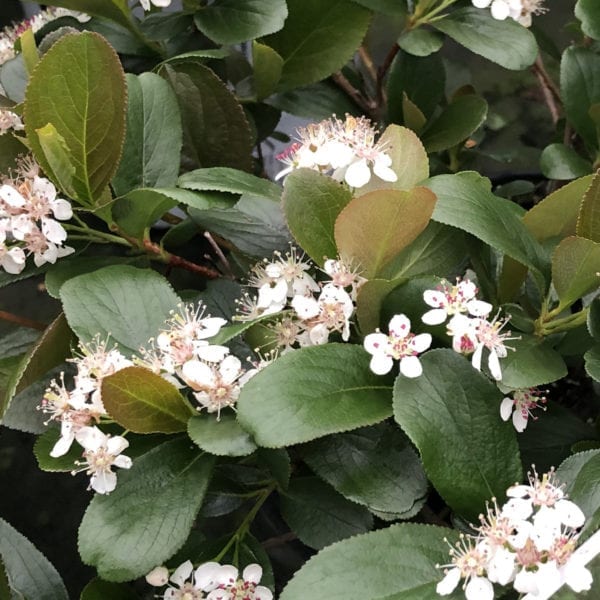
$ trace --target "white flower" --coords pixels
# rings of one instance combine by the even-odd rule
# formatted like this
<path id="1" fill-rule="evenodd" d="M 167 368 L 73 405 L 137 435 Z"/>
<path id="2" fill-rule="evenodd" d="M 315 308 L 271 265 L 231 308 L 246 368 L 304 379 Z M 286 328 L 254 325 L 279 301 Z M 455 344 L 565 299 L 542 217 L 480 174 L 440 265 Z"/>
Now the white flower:
<path id="1" fill-rule="evenodd" d="M 4 134 L 11 129 L 16 130 L 23 130 L 24 126 L 20 117 L 15 113 L 7 109 L 0 109 L 0 135 Z"/>
<path id="2" fill-rule="evenodd" d="M 26 257 L 22 249 L 18 247 L 8 248 L 3 244 L 0 244 L 0 265 L 8 274 L 18 274 L 22 272 L 25 267 Z"/>
<path id="3" fill-rule="evenodd" d="M 145 576 L 146 581 L 151 585 L 155 587 L 161 587 L 167 584 L 169 579 L 169 572 L 167 568 L 163 566 L 156 567 Z"/>
<path id="4" fill-rule="evenodd" d="M 541 408 L 545 410 L 546 397 L 541 395 L 541 392 L 533 388 L 524 388 L 522 389 L 517 389 L 512 392 L 512 399 L 509 395 L 503 399 L 500 406 L 500 411 L 501 417 L 505 422 L 512 416 L 513 425 L 517 432 L 523 432 L 527 425 L 529 417 L 536 419 L 532 412 L 536 408 Z"/>
<path id="5" fill-rule="evenodd" d="M 160 7 L 162 8 L 170 6 L 172 0 L 139 0 L 142 7 L 145 11 L 149 11 L 151 8 L 151 4 L 156 7 Z"/>
<path id="6" fill-rule="evenodd" d="M 83 456 L 86 462 L 78 463 L 83 467 L 79 470 L 85 470 L 90 477 L 90 488 L 101 494 L 108 494 L 116 488 L 117 476 L 111 469 L 112 466 L 129 469 L 133 463 L 130 458 L 120 453 L 130 445 L 128 441 L 120 436 L 107 436 L 95 427 L 81 427 L 76 434 L 76 440 L 85 450 Z"/>
<path id="7" fill-rule="evenodd" d="M 262 568 L 257 564 L 251 564 L 245 568 L 240 579 L 238 569 L 231 565 L 222 565 L 215 576 L 216 589 L 212 590 L 207 596 L 207 600 L 235 600 L 239 599 L 248 600 L 272 600 L 273 595 L 269 589 L 263 586 L 258 585 L 262 576 Z"/>
<path id="8" fill-rule="evenodd" d="M 360 269 L 352 265 L 351 260 L 350 262 L 341 258 L 336 260 L 332 259 L 326 260 L 323 267 L 324 272 L 331 277 L 331 283 L 336 286 L 344 289 L 351 288 L 349 294 L 352 300 L 356 301 L 359 288 L 368 280 L 360 275 Z"/>
<path id="9" fill-rule="evenodd" d="M 380 375 L 386 374 L 392 369 L 394 360 L 400 360 L 400 371 L 405 377 L 414 378 L 422 375 L 422 367 L 417 356 L 430 347 L 432 339 L 430 334 L 423 334 L 415 335 L 410 332 L 411 322 L 405 315 L 401 314 L 393 317 L 390 321 L 387 335 L 379 332 L 367 335 L 364 341 L 364 349 L 372 355 L 370 367 L 373 372 Z"/>
<path id="10" fill-rule="evenodd" d="M 511 331 L 502 333 L 502 329 L 507 323 L 509 319 L 499 320 L 497 315 L 491 322 L 485 319 L 473 319 L 475 328 L 475 335 L 477 342 L 472 358 L 472 366 L 478 370 L 481 370 L 481 365 L 483 349 L 485 348 L 489 351 L 488 362 L 488 367 L 493 378 L 499 382 L 502 378 L 501 368 L 499 359 L 507 357 L 507 350 L 512 348 L 506 346 L 504 342 L 510 340 L 519 338 L 510 337 Z"/>

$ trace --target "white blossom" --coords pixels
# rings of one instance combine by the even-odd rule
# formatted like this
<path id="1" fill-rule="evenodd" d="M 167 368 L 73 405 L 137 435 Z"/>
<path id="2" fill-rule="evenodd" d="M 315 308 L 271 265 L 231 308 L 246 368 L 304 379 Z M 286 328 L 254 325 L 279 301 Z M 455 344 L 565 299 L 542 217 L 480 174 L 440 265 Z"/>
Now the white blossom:
<path id="1" fill-rule="evenodd" d="M 162 8 L 169 7 L 172 0 L 139 0 L 142 7 L 145 11 L 149 11 L 151 9 L 151 5 Z"/>
<path id="2" fill-rule="evenodd" d="M 503 20 L 510 18 L 518 22 L 525 27 L 530 27 L 532 23 L 532 15 L 536 15 L 543 14 L 547 9 L 542 6 L 545 0 L 472 0 L 472 4 L 477 8 L 486 8 L 490 7 L 491 16 L 497 20 Z"/>
<path id="3" fill-rule="evenodd" d="M 545 410 L 546 397 L 541 395 L 541 392 L 533 388 L 526 388 L 522 389 L 517 389 L 512 391 L 512 397 L 506 396 L 502 401 L 500 407 L 501 418 L 505 421 L 512 417 L 512 423 L 517 432 L 521 432 L 525 430 L 530 417 L 536 419 L 532 412 L 534 409 L 539 408 Z"/>

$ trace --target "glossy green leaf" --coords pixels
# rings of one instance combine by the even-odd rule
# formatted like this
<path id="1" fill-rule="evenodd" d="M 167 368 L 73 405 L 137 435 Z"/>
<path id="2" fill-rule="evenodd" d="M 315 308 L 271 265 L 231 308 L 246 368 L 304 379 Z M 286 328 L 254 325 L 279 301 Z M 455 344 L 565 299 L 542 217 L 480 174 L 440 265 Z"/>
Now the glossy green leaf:
<path id="1" fill-rule="evenodd" d="M 218 456 L 247 456 L 256 450 L 256 446 L 247 432 L 242 429 L 234 415 L 228 412 L 221 414 L 218 420 L 212 415 L 193 416 L 189 421 L 187 431 L 192 441 L 205 451 Z"/>
<path id="2" fill-rule="evenodd" d="M 54 44 L 42 58 L 31 78 L 27 89 L 24 112 L 27 136 L 34 155 L 45 171 L 56 183 L 60 182 L 45 155 L 36 131 L 51 123 L 64 142 L 75 171 L 72 177 L 74 196 L 82 203 L 92 205 L 100 199 L 118 166 L 125 130 L 125 113 L 126 91 L 123 71 L 117 55 L 108 43 L 99 35 L 90 32 L 66 35 Z"/>
<path id="3" fill-rule="evenodd" d="M 588 36 L 596 40 L 600 40 L 600 5 L 594 0 L 578 0 L 578 1 L 575 7 L 575 15 L 582 23 L 582 31 Z"/>
<path id="4" fill-rule="evenodd" d="M 278 87 L 281 91 L 316 82 L 339 70 L 351 57 L 360 44 L 368 28 L 371 13 L 366 9 L 348 0 L 332 0 L 325 5 L 319 0 L 287 0 L 289 15 L 282 30 L 264 39 L 265 43 L 274 49 L 283 59 L 282 76 Z"/>
<path id="5" fill-rule="evenodd" d="M 373 331 L 380 326 L 382 305 L 386 297 L 397 287 L 403 284 L 407 280 L 404 278 L 400 278 L 392 280 L 382 279 L 368 279 L 359 287 L 356 302 L 356 317 L 360 329 L 363 335 Z"/>
<path id="6" fill-rule="evenodd" d="M 281 188 L 270 181 L 245 172 L 230 168 L 215 167 L 199 169 L 183 174 L 178 181 L 178 186 L 195 191 L 213 191 L 226 192 L 234 194 L 247 194 L 267 198 L 276 202 L 281 198 Z"/>
<path id="7" fill-rule="evenodd" d="M 600 102 L 600 56 L 591 49 L 584 47 L 572 46 L 566 49 L 562 57 L 560 81 L 561 87 L 561 96 L 567 117 L 577 132 L 583 139 L 589 148 L 598 148 L 598 143 L 596 125 L 590 115 L 590 108 L 595 104 Z"/>
<path id="8" fill-rule="evenodd" d="M 215 459 L 197 451 L 187 437 L 163 443 L 135 460 L 130 470 L 119 472 L 117 488 L 109 495 L 96 495 L 87 509 L 79 530 L 79 552 L 84 562 L 95 567 L 102 578 L 112 582 L 126 581 L 142 576 L 169 558 L 183 545 L 189 534 L 206 491 Z"/>
<path id="9" fill-rule="evenodd" d="M 62 580 L 54 567 L 38 549 L 26 538 L 0 517 L 0 559 L 3 564 L 13 595 L 6 598 L 34 598 L 38 600 L 68 600 L 69 596 Z"/>
<path id="10" fill-rule="evenodd" d="M 560 143 L 554 143 L 545 148 L 540 158 L 540 165 L 543 175 L 549 179 L 562 180 L 569 180 L 584 176 L 588 174 L 592 171 L 592 166 L 590 162 L 579 155 L 571 148 Z"/>
<path id="11" fill-rule="evenodd" d="M 585 369 L 588 375 L 594 379 L 595 381 L 600 382 L 600 345 L 596 345 L 591 349 L 586 352 L 584 356 L 585 362 Z"/>
<path id="12" fill-rule="evenodd" d="M 411 191 L 382 190 L 368 193 L 352 200 L 340 213 L 335 224 L 335 237 L 340 255 L 351 259 L 361 266 L 363 275 L 368 278 L 374 277 L 381 272 L 382 268 L 417 237 L 426 227 L 432 215 L 436 201 L 435 195 L 426 188 L 415 188 Z"/>
<path id="13" fill-rule="evenodd" d="M 192 60 L 186 60 L 171 64 L 163 64 L 159 72 L 172 86 L 178 99 L 183 123 L 183 153 L 182 166 L 187 170 L 202 167 L 229 167 L 249 171 L 251 167 L 251 158 L 252 144 L 249 126 L 241 106 L 227 86 L 208 68 Z"/>
<path id="14" fill-rule="evenodd" d="M 422 131 L 427 121 L 427 119 L 420 109 L 411 101 L 405 93 L 403 93 L 403 100 L 402 105 L 404 125 L 418 134 Z"/>
<path id="15" fill-rule="evenodd" d="M 394 415 L 396 420 L 418 448 L 427 476 L 445 501 L 459 514 L 474 520 L 491 497 L 503 498 L 507 487 L 521 479 L 521 468 L 515 431 L 511 424 L 502 422 L 499 417 L 499 407 L 502 396 L 494 384 L 472 367 L 469 361 L 451 350 L 431 350 L 421 357 L 424 374 L 414 380 L 399 375 L 394 387 Z"/>
<path id="16" fill-rule="evenodd" d="M 444 40 L 444 36 L 437 32 L 421 28 L 406 31 L 398 38 L 398 44 L 402 50 L 415 56 L 424 57 L 436 52 L 442 47 Z"/>
<path id="17" fill-rule="evenodd" d="M 557 246 L 552 259 L 552 276 L 554 285 L 560 301 L 560 306 L 565 308 L 588 293 L 600 287 L 600 244 L 587 239 L 573 236 L 566 238 Z"/>
<path id="18" fill-rule="evenodd" d="M 453 543 L 458 536 L 452 530 L 421 524 L 401 524 L 355 537 L 327 547 L 306 563 L 288 584 L 280 596 L 280 600 L 304 600 L 308 598 L 327 598 L 331 600 L 423 600 L 437 598 L 435 587 L 444 575 L 435 565 L 448 563 L 448 547 L 443 538 Z M 464 592 L 460 590 L 447 597 L 452 600 L 464 597 Z"/>
<path id="19" fill-rule="evenodd" d="M 156 336 L 171 312 L 181 301 L 165 279 L 154 271 L 139 269 L 130 266 L 114 265 L 86 274 L 75 277 L 63 284 L 60 290 L 60 295 L 68 323 L 82 342 L 88 343 L 98 334 L 101 340 L 109 339 L 118 343 L 121 349 L 129 353 L 137 353 L 140 347 L 147 344 L 149 339 Z"/>
<path id="20" fill-rule="evenodd" d="M 600 175 L 596 173 L 589 188 L 584 195 L 580 208 L 577 224 L 577 235 L 595 242 L 600 242 Z"/>
<path id="21" fill-rule="evenodd" d="M 110 600 L 139 600 L 139 596 L 129 587 L 124 585 L 103 581 L 97 577 L 85 586 L 81 593 L 80 600 L 106 600 L 110 597 Z"/>
<path id="22" fill-rule="evenodd" d="M 428 483 L 420 461 L 407 439 L 397 427 L 386 422 L 371 427 L 327 437 L 310 443 L 301 449 L 302 457 L 314 472 L 347 498 L 380 513 L 400 514 L 409 512 L 427 493 Z"/>
<path id="23" fill-rule="evenodd" d="M 330 343 L 322 346 L 304 348 L 284 355 L 253 377 L 242 389 L 238 404 L 238 418 L 242 426 L 252 434 L 258 445 L 268 447 L 281 447 L 314 439 L 332 433 L 350 430 L 379 422 L 391 415 L 391 387 L 388 379 L 377 376 L 370 371 L 368 354 L 360 346 Z"/>
<path id="24" fill-rule="evenodd" d="M 373 518 L 367 509 L 347 500 L 332 488 L 315 477 L 293 478 L 288 488 L 280 499 L 282 517 L 303 543 L 315 549 L 320 549 L 346 538 L 369 531 L 373 525 Z"/>
<path id="25" fill-rule="evenodd" d="M 177 388 L 159 375 L 141 367 L 132 366 L 118 371 L 102 380 L 102 401 L 107 411 L 116 422 L 126 429 L 138 433 L 173 433 L 185 431 L 188 419 L 193 412 Z"/>
<path id="26" fill-rule="evenodd" d="M 50 457 L 50 453 L 56 443 L 60 437 L 60 429 L 57 427 L 51 427 L 36 439 L 33 451 L 40 469 L 47 472 L 72 472 L 76 467 L 75 461 L 81 460 L 82 450 L 78 444 L 74 443 L 66 454 L 57 458 Z"/>
<path id="27" fill-rule="evenodd" d="M 261 44 L 255 41 L 253 44 L 253 49 L 254 87 L 257 100 L 263 100 L 272 94 L 276 88 L 281 77 L 283 66 L 283 59 L 277 52 L 265 44 Z"/>
<path id="28" fill-rule="evenodd" d="M 450 103 L 442 112 L 426 129 L 421 136 L 422 140 L 427 152 L 438 152 L 452 147 L 462 142 L 480 127 L 486 119 L 488 106 L 486 101 L 482 97 L 472 94 L 459 96 Z"/>
<path id="29" fill-rule="evenodd" d="M 587 462 L 581 466 L 574 482 L 569 487 L 570 491 L 569 498 L 579 506 L 587 518 L 591 519 L 600 507 L 600 455 L 593 453 Z"/>
<path id="30" fill-rule="evenodd" d="M 274 33 L 282 28 L 287 17 L 288 13 L 285 0 L 216 0 L 208 6 L 203 6 L 195 15 L 194 20 L 199 30 L 215 42 L 221 44 L 236 44 Z"/>
<path id="31" fill-rule="evenodd" d="M 446 75 L 443 62 L 439 54 L 435 54 L 425 57 L 418 57 L 403 51 L 399 51 L 390 68 L 387 84 L 389 118 L 396 123 L 403 123 L 404 119 L 402 103 L 404 94 L 423 112 L 426 117 L 431 117 L 435 109 L 444 96 Z"/>
<path id="32" fill-rule="evenodd" d="M 138 76 L 127 74 L 128 101 L 126 134 L 119 168 L 112 181 L 113 189 L 117 195 L 123 195 L 136 188 L 153 187 L 169 187 L 176 183 L 179 172 L 182 137 L 181 119 L 177 99 L 171 86 L 161 77 L 153 73 L 144 73 Z"/>
<path id="33" fill-rule="evenodd" d="M 432 25 L 468 49 L 508 69 L 515 70 L 522 70 L 532 65 L 536 58 L 538 52 L 536 40 L 532 33 L 526 28 L 512 19 L 501 21 L 493 19 L 489 12 L 473 7 L 469 7 L 456 10 L 436 21 Z"/>
<path id="34" fill-rule="evenodd" d="M 406 15 L 406 7 L 403 2 L 399 2 L 396 0 L 352 0 L 356 3 L 372 10 L 381 12 L 388 15 Z"/>
<path id="35" fill-rule="evenodd" d="M 308 169 L 301 169 L 291 173 L 286 179 L 282 202 L 283 211 L 289 228 L 296 241 L 316 263 L 322 266 L 325 258 L 335 258 L 338 253 L 334 233 L 335 222 L 342 209 L 352 200 L 352 194 L 349 189 L 329 177 Z"/>

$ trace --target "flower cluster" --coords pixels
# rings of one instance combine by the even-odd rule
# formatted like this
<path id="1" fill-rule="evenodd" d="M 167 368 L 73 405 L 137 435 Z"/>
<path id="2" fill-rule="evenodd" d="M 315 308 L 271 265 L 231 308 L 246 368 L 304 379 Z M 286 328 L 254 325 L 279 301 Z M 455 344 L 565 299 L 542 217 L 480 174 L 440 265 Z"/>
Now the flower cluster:
<path id="1" fill-rule="evenodd" d="M 485 516 L 480 514 L 480 524 L 477 535 L 462 535 L 460 542 L 450 549 L 451 563 L 440 567 L 445 569 L 445 576 L 437 585 L 436 591 L 441 595 L 450 595 L 462 579 L 466 600 L 492 600 L 494 596 L 494 583 L 504 586 L 511 583 L 517 592 L 545 598 L 565 582 L 577 593 L 591 588 L 592 575 L 574 552 L 577 544 L 578 532 L 585 522 L 585 516 L 576 504 L 566 498 L 564 493 L 557 483 L 552 470 L 540 478 L 535 471 L 529 475 L 529 485 L 515 485 L 507 490 L 508 501 L 500 508 L 494 499 Z"/>
<path id="2" fill-rule="evenodd" d="M 424 302 L 433 309 L 423 315 L 422 320 L 428 325 L 438 325 L 447 321 L 447 332 L 452 338 L 452 347 L 457 352 L 472 356 L 472 366 L 480 371 L 484 349 L 488 352 L 488 367 L 493 378 L 497 381 L 503 379 L 499 359 L 506 357 L 508 348 L 504 343 L 512 339 L 510 331 L 502 332 L 509 319 L 500 319 L 498 314 L 491 320 L 487 319 L 493 305 L 476 299 L 477 289 L 474 283 L 466 279 L 462 281 L 458 278 L 455 285 L 443 280 L 437 290 L 425 290 L 424 295 Z"/>
<path id="3" fill-rule="evenodd" d="M 25 267 L 27 255 L 33 255 L 35 265 L 40 266 L 46 263 L 54 263 L 58 258 L 73 253 L 73 248 L 63 245 L 67 238 L 67 233 L 59 221 L 71 219 L 73 212 L 70 204 L 67 200 L 57 197 L 57 190 L 49 180 L 39 175 L 39 168 L 32 160 L 22 160 L 14 177 L 6 178 L 0 188 L 0 266 L 9 273 L 18 275 Z"/>
<path id="4" fill-rule="evenodd" d="M 192 562 L 188 560 L 179 566 L 170 576 L 167 568 L 163 566 L 157 567 L 146 576 L 146 582 L 155 587 L 162 587 L 168 584 L 163 596 L 164 600 L 188 599 L 193 600 L 272 600 L 273 596 L 272 592 L 264 586 L 259 585 L 262 574 L 262 568 L 257 564 L 250 564 L 243 570 L 241 578 L 237 568 L 232 565 L 221 565 L 216 562 L 206 562 L 194 570 Z"/>
<path id="5" fill-rule="evenodd" d="M 59 422 L 61 430 L 59 438 L 49 455 L 56 458 L 66 455 L 75 440 L 84 448 L 83 456 L 85 460 L 77 463 L 78 467 L 74 472 L 85 471 L 91 476 L 90 488 L 101 494 L 107 494 L 116 488 L 116 474 L 112 472 L 111 467 L 129 468 L 132 462 L 129 458 L 120 454 L 128 446 L 128 442 L 121 436 L 108 436 L 101 432 L 96 425 L 106 414 L 101 395 L 102 379 L 132 364 L 116 347 L 108 348 L 107 342 L 95 338 L 90 344 L 79 343 L 81 355 L 71 360 L 76 366 L 77 373 L 74 378 L 73 386 L 67 388 L 63 373 L 58 381 L 53 379 L 44 395 L 40 409 L 49 416 L 48 422 L 52 421 Z"/>
<path id="6" fill-rule="evenodd" d="M 260 316 L 285 312 L 281 318 L 266 326 L 272 332 L 277 348 L 283 353 L 297 346 L 301 347 L 325 344 L 332 333 L 338 332 L 345 342 L 350 338 L 350 319 L 354 312 L 357 291 L 364 281 L 357 270 L 345 261 L 332 259 L 325 261 L 323 272 L 331 278 L 319 285 L 309 273 L 313 263 L 304 260 L 293 248 L 285 255 L 276 252 L 272 261 L 264 261 L 253 268 L 247 285 L 258 290 L 255 298 L 247 293 L 239 303 L 239 320 L 251 320 Z"/>
<path id="7" fill-rule="evenodd" d="M 484 8 L 491 7 L 491 14 L 494 19 L 501 20 L 505 20 L 509 17 L 526 27 L 530 27 L 532 23 L 532 15 L 537 15 L 542 14 L 548 10 L 542 6 L 544 0 L 472 0 L 472 4 L 478 8 Z"/>
<path id="8" fill-rule="evenodd" d="M 275 176 L 277 180 L 298 168 L 307 168 L 330 174 L 337 180 L 345 180 L 347 184 L 355 188 L 364 187 L 370 180 L 373 173 L 382 180 L 389 182 L 397 182 L 397 175 L 391 167 L 392 159 L 381 142 L 375 142 L 376 131 L 367 117 L 355 118 L 347 114 L 344 122 L 335 116 L 318 123 L 297 130 L 298 140 L 277 158 L 287 166 Z"/>

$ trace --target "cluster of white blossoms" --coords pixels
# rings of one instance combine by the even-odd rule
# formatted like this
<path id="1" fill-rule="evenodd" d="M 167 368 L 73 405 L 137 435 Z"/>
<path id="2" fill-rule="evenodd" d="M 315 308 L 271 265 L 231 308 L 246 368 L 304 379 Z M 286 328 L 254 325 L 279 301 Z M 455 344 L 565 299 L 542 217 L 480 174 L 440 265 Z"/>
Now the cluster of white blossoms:
<path id="1" fill-rule="evenodd" d="M 491 14 L 494 19 L 503 20 L 511 18 L 526 27 L 530 27 L 532 23 L 532 15 L 537 15 L 542 14 L 548 10 L 542 6 L 544 0 L 472 0 L 472 4 L 478 8 L 486 8 L 491 7 Z"/>
<path id="2" fill-rule="evenodd" d="M 71 206 L 67 200 L 57 197 L 57 190 L 49 180 L 39 175 L 39 167 L 31 160 L 22 160 L 14 176 L 5 179 L 0 187 L 0 267 L 10 274 L 19 274 L 25 267 L 27 255 L 32 255 L 36 267 L 48 263 L 54 263 L 59 258 L 72 253 L 74 248 L 63 245 L 67 238 L 67 233 L 59 221 L 69 220 L 73 214 Z"/>
<path id="3" fill-rule="evenodd" d="M 494 583 L 504 586 L 511 584 L 517 592 L 546 599 L 564 583 L 578 593 L 591 588 L 592 576 L 582 560 L 574 552 L 577 545 L 578 531 L 585 523 L 585 516 L 579 507 L 567 498 L 555 479 L 553 470 L 539 478 L 535 471 L 529 475 L 529 485 L 515 485 L 507 490 L 508 500 L 500 509 L 494 499 L 485 516 L 480 514 L 480 524 L 477 535 L 461 535 L 461 541 L 450 549 L 451 563 L 440 567 L 445 569 L 445 576 L 437 585 L 437 594 L 450 595 L 462 580 L 467 600 L 492 600 L 494 596 Z"/>
<path id="4" fill-rule="evenodd" d="M 101 387 L 103 379 L 132 364 L 116 347 L 109 348 L 106 342 L 96 338 L 88 344 L 80 343 L 79 347 L 81 354 L 72 360 L 77 371 L 72 384 L 68 389 L 62 373 L 59 380 L 53 380 L 44 395 L 40 409 L 49 416 L 48 422 L 52 421 L 60 423 L 60 436 L 49 455 L 56 458 L 66 455 L 75 440 L 83 449 L 83 460 L 76 463 L 78 467 L 73 473 L 85 471 L 90 477 L 90 488 L 101 494 L 109 493 L 115 489 L 118 480 L 111 467 L 130 468 L 132 460 L 120 453 L 128 447 L 128 442 L 122 436 L 106 436 L 96 425 L 107 415 L 101 398 Z"/>
<path id="5" fill-rule="evenodd" d="M 273 596 L 272 592 L 264 586 L 259 585 L 262 574 L 262 568 L 257 564 L 250 564 L 243 570 L 241 578 L 237 568 L 232 565 L 221 565 L 216 562 L 206 562 L 194 570 L 192 562 L 188 560 L 179 566 L 170 576 L 167 568 L 163 566 L 157 567 L 146 576 L 146 582 L 155 587 L 162 587 L 168 585 L 162 596 L 163 600 L 272 600 Z"/>
<path id="6" fill-rule="evenodd" d="M 356 118 L 347 114 L 344 122 L 334 116 L 319 123 L 310 125 L 297 131 L 298 141 L 277 157 L 281 161 L 286 164 L 285 168 L 276 175 L 276 180 L 299 168 L 307 168 L 330 174 L 337 180 L 345 180 L 347 184 L 354 188 L 361 188 L 369 182 L 373 173 L 382 180 L 389 182 L 397 182 L 397 175 L 392 168 L 392 159 L 386 151 L 386 145 L 375 141 L 377 132 L 367 117 Z"/>
<path id="7" fill-rule="evenodd" d="M 239 358 L 231 354 L 228 347 L 207 341 L 218 334 L 227 321 L 219 317 L 205 316 L 205 308 L 200 304 L 181 304 L 176 311 L 172 312 L 163 329 L 156 338 L 150 341 L 148 347 L 140 350 L 141 358 L 134 358 L 135 362 L 161 375 L 179 388 L 186 386 L 191 388 L 194 397 L 199 405 L 198 410 L 204 409 L 209 413 L 216 413 L 219 419 L 221 410 L 227 407 L 234 408 L 242 387 L 263 365 L 258 365 L 250 369 L 244 369 Z"/>
<path id="8" fill-rule="evenodd" d="M 253 267 L 247 286 L 258 289 L 256 295 L 245 294 L 238 304 L 240 313 L 236 318 L 240 320 L 252 320 L 263 315 L 282 313 L 282 317 L 266 326 L 272 331 L 277 350 L 284 353 L 294 348 L 326 344 L 334 332 L 339 333 L 343 341 L 348 341 L 350 334 L 350 321 L 355 309 L 356 294 L 364 281 L 357 270 L 343 260 L 325 260 L 323 272 L 331 278 L 320 284 L 308 273 L 314 265 L 297 254 L 293 247 L 286 255 L 276 252 L 272 261 L 264 261 Z"/>
<path id="9" fill-rule="evenodd" d="M 519 338 L 511 337 L 511 331 L 502 332 L 509 318 L 500 319 L 498 313 L 491 321 L 487 318 L 493 308 L 491 304 L 478 300 L 476 296 L 478 290 L 475 284 L 467 279 L 463 280 L 458 279 L 455 285 L 444 280 L 436 290 L 426 290 L 423 295 L 425 303 L 433 309 L 423 314 L 422 321 L 429 325 L 439 325 L 447 321 L 447 332 L 452 338 L 452 346 L 455 351 L 467 355 L 472 355 L 472 366 L 480 371 L 484 348 L 488 353 L 488 367 L 493 378 L 497 381 L 501 381 L 502 375 L 499 358 L 506 358 L 509 347 L 505 345 L 506 341 Z"/>

